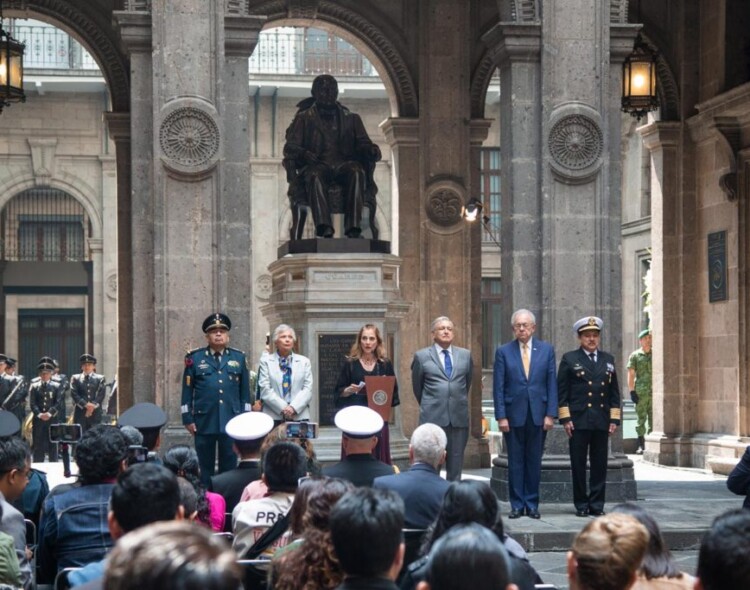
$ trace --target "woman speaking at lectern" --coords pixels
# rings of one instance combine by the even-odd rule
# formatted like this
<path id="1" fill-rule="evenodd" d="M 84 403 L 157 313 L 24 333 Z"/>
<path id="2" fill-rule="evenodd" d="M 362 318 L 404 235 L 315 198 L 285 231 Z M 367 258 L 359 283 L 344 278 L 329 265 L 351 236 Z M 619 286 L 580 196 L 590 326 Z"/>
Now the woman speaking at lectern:
<path id="1" fill-rule="evenodd" d="M 365 377 L 380 376 L 395 376 L 392 362 L 387 358 L 383 340 L 377 326 L 370 324 L 366 324 L 361 328 L 341 370 L 337 384 L 334 399 L 336 408 L 340 409 L 348 406 L 357 405 L 368 406 L 367 393 L 364 383 Z M 384 426 L 378 437 L 378 442 L 373 452 L 373 456 L 380 461 L 391 464 L 388 423 L 386 420 Z M 391 407 L 399 405 L 398 386 L 397 381 L 394 385 Z"/>

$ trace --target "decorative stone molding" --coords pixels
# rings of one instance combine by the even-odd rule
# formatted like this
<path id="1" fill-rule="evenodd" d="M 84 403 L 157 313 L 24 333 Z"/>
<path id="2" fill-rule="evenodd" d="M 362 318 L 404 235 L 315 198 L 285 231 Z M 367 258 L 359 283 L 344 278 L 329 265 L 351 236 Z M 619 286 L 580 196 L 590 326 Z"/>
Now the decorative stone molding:
<path id="1" fill-rule="evenodd" d="M 236 15 L 249 15 L 249 0 L 226 0 L 226 13 Z"/>
<path id="2" fill-rule="evenodd" d="M 536 0 L 503 0 L 501 4 L 500 11 L 501 20 L 506 21 L 510 21 L 518 23 L 537 21 L 538 9 Z"/>
<path id="3" fill-rule="evenodd" d="M 289 18 L 310 19 L 316 19 L 319 4 L 319 0 L 287 0 Z"/>
<path id="4" fill-rule="evenodd" d="M 470 92 L 470 96 L 471 114 L 473 119 L 484 118 L 485 104 L 486 94 L 492 77 L 497 67 L 494 57 L 490 52 L 486 52 L 482 57 L 478 65 L 472 73 Z"/>
<path id="5" fill-rule="evenodd" d="M 272 279 L 271 275 L 267 274 L 263 274 L 256 278 L 255 293 L 257 299 L 264 300 L 269 300 L 272 290 Z"/>
<path id="6" fill-rule="evenodd" d="M 610 0 L 610 23 L 628 23 L 628 10 L 629 0 Z"/>
<path id="7" fill-rule="evenodd" d="M 463 185 L 453 180 L 443 179 L 432 182 L 427 188 L 427 195 L 425 207 L 428 218 L 438 226 L 447 227 L 453 226 L 461 220 L 461 216 L 462 208 L 466 201 L 466 190 Z"/>
<path id="8" fill-rule="evenodd" d="M 551 167 L 556 176 L 563 182 L 574 184 L 586 182 L 598 172 L 602 164 L 603 142 L 603 134 L 601 128 L 601 118 L 595 110 L 580 103 L 570 103 L 556 109 L 550 121 L 548 141 Z"/>
<path id="9" fill-rule="evenodd" d="M 115 31 L 111 24 L 112 13 L 94 6 L 94 3 L 74 3 L 67 0 L 6 0 L 3 7 L 7 10 L 17 9 L 26 12 L 32 19 L 36 15 L 43 16 L 45 20 L 50 20 L 74 32 L 82 38 L 100 65 L 111 97 L 113 112 L 128 112 L 130 107 L 129 66 L 126 56 L 120 51 L 120 44 Z M 77 4 L 86 5 L 86 9 L 79 8 Z"/>
<path id="10" fill-rule="evenodd" d="M 395 39 L 402 43 L 398 35 L 387 36 L 382 30 L 370 20 L 350 7 L 331 0 L 320 0 L 317 9 L 316 18 L 337 26 L 349 32 L 354 37 L 361 40 L 384 66 L 387 74 L 385 81 L 386 87 L 395 94 L 399 117 L 413 117 L 418 115 L 419 107 L 415 78 L 404 57 L 407 51 L 403 45 L 397 45 Z M 284 20 L 290 18 L 288 0 L 269 0 L 252 5 L 253 14 L 266 16 L 269 23 L 276 20 Z M 366 3 L 351 3 L 359 7 Z"/>
<path id="11" fill-rule="evenodd" d="M 214 108 L 206 102 L 195 98 L 181 98 L 168 102 L 162 109 L 162 119 L 159 129 L 159 141 L 162 163 L 171 171 L 184 176 L 203 176 L 212 170 L 218 161 L 221 149 L 221 136 L 218 124 L 218 117 Z"/>
<path id="12" fill-rule="evenodd" d="M 30 147 L 32 162 L 32 168 L 36 185 L 39 186 L 45 186 L 50 184 L 51 179 L 54 175 L 55 165 L 56 160 L 55 156 L 57 143 L 57 138 L 27 138 Z"/>
<path id="13" fill-rule="evenodd" d="M 116 300 L 117 296 L 117 273 L 112 273 L 108 275 L 105 281 L 105 292 L 107 297 L 111 300 Z"/>
<path id="14" fill-rule="evenodd" d="M 124 7 L 124 11 L 129 12 L 150 12 L 151 8 L 152 0 L 125 0 Z"/>

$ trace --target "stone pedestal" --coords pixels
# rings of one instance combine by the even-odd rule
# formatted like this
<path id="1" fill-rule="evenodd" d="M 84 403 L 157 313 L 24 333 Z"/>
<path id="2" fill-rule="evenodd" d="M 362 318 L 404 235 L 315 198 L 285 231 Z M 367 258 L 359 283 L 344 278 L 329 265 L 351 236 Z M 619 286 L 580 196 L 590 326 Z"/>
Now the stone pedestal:
<path id="1" fill-rule="evenodd" d="M 312 420 L 321 423 L 319 438 L 315 445 L 318 458 L 324 462 L 338 461 L 340 457 L 340 433 L 331 424 L 331 397 L 344 357 L 363 324 L 372 323 L 378 327 L 386 344 L 389 357 L 396 358 L 400 350 L 399 323 L 409 307 L 400 296 L 399 281 L 400 258 L 389 253 L 312 253 L 286 254 L 268 267 L 273 281 L 269 303 L 261 309 L 272 329 L 281 322 L 291 325 L 297 333 L 299 353 L 311 359 L 314 380 L 313 397 L 310 408 Z M 408 442 L 402 433 L 400 408 L 395 408 L 390 426 L 391 453 L 394 462 L 404 463 L 408 456 Z M 405 377 L 395 365 L 401 387 L 401 397 L 405 395 Z M 370 240 L 355 240 L 365 246 Z M 326 240 L 332 244 L 343 240 Z M 340 355 L 332 350 L 336 347 L 341 351 Z"/>
<path id="2" fill-rule="evenodd" d="M 558 503 L 572 505 L 573 495 L 570 461 L 568 449 L 568 439 L 562 426 L 556 426 L 547 436 L 542 464 L 542 475 L 540 487 L 540 506 Z M 611 442 L 608 463 L 606 498 L 607 503 L 637 500 L 637 489 L 632 462 L 625 454 L 619 453 L 614 449 L 622 446 L 619 428 Z M 500 500 L 509 502 L 508 481 L 508 463 L 506 451 L 503 446 L 498 456 L 493 459 L 492 464 L 491 486 Z"/>

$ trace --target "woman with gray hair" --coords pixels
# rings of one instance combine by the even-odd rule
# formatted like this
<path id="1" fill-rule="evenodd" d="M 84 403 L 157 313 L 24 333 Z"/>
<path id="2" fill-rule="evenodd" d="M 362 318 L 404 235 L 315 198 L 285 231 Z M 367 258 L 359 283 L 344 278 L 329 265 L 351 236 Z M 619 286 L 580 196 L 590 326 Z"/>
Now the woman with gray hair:
<path id="1" fill-rule="evenodd" d="M 309 406 L 312 397 L 313 379 L 310 359 L 293 351 L 297 338 L 293 327 L 281 323 L 273 332 L 272 339 L 275 351 L 261 358 L 258 374 L 258 384 L 263 405 L 263 412 L 271 416 L 277 424 L 286 421 L 304 421 L 310 419 Z"/>

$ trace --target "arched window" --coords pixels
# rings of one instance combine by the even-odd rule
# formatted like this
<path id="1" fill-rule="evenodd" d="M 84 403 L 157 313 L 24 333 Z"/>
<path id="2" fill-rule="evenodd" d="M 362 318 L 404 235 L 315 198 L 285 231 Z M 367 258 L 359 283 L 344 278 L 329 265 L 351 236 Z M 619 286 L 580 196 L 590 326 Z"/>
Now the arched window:
<path id="1" fill-rule="evenodd" d="M 83 207 L 74 197 L 63 191 L 49 187 L 38 187 L 23 191 L 10 200 L 0 215 L 0 226 L 2 230 L 2 260 L 7 261 L 32 262 L 73 262 L 90 260 L 86 247 L 86 240 L 91 234 L 90 222 Z"/>

